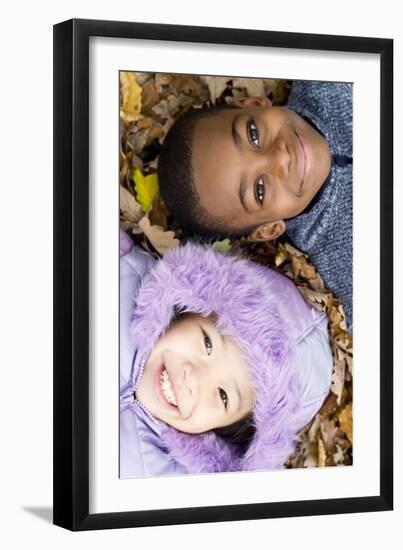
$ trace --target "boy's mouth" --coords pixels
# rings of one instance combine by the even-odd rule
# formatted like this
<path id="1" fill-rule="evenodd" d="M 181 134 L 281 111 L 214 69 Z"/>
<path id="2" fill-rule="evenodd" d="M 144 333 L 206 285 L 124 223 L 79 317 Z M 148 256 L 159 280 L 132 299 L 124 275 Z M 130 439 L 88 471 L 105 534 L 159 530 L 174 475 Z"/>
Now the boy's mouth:
<path id="1" fill-rule="evenodd" d="M 301 165 L 300 170 L 301 183 L 299 189 L 299 193 L 301 193 L 307 178 L 310 168 L 310 158 L 308 152 L 308 146 L 304 138 L 295 131 L 299 144 L 301 153 L 302 161 Z"/>
<path id="2" fill-rule="evenodd" d="M 163 364 L 159 374 L 158 381 L 158 385 L 162 396 L 164 400 L 171 406 L 178 407 L 178 405 L 174 390 L 165 367 Z"/>

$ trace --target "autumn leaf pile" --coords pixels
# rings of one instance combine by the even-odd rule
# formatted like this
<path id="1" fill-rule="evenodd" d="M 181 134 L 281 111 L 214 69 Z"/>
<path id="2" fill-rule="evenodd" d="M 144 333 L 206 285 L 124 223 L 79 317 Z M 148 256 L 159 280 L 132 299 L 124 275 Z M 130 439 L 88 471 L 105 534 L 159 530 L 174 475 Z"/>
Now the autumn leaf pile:
<path id="1" fill-rule="evenodd" d="M 158 157 L 166 134 L 176 118 L 190 108 L 230 102 L 232 97 L 249 96 L 265 96 L 270 98 L 274 105 L 283 105 L 286 101 L 292 83 L 280 80 L 146 73 L 120 72 L 120 224 L 137 244 L 158 258 L 168 249 L 179 246 L 183 233 L 164 206 L 159 194 L 157 173 Z M 284 237 L 272 242 L 253 242 L 243 237 L 239 239 L 227 239 L 213 243 L 213 248 L 224 253 L 232 252 L 240 254 L 282 273 L 293 280 L 307 301 L 328 315 L 331 344 L 334 361 L 331 391 L 319 412 L 300 432 L 300 442 L 295 452 L 286 463 L 286 468 L 348 465 L 352 465 L 352 337 L 346 330 L 344 311 L 340 301 L 326 289 L 320 276 L 306 255 L 292 246 Z"/>

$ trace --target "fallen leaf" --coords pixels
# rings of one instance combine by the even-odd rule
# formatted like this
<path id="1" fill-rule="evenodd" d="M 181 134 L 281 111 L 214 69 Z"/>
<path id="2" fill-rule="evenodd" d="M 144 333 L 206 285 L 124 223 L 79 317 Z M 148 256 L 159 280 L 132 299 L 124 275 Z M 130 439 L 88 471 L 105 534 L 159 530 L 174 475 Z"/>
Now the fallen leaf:
<path id="1" fill-rule="evenodd" d="M 163 73 L 158 73 L 155 75 L 154 82 L 156 91 L 159 96 L 163 95 L 166 92 L 167 88 L 170 89 L 170 86 L 175 77 L 171 74 Z"/>
<path id="2" fill-rule="evenodd" d="M 337 402 L 340 406 L 345 379 L 345 368 L 346 364 L 344 359 L 340 359 L 336 357 L 334 360 L 334 364 L 332 377 L 331 388 L 332 392 L 337 396 Z"/>
<path id="3" fill-rule="evenodd" d="M 326 450 L 324 443 L 319 434 L 317 442 L 318 446 L 318 467 L 322 467 L 326 466 L 327 457 Z"/>
<path id="4" fill-rule="evenodd" d="M 322 405 L 319 411 L 319 413 L 322 417 L 325 416 L 329 416 L 330 414 L 334 413 L 337 408 L 337 397 L 334 393 L 330 391 L 329 394 Z"/>
<path id="5" fill-rule="evenodd" d="M 159 97 L 155 87 L 154 79 L 149 79 L 142 87 L 142 109 L 143 113 L 149 113 L 154 105 L 159 102 Z"/>
<path id="6" fill-rule="evenodd" d="M 342 448 L 337 442 L 336 444 L 336 451 L 337 452 L 333 453 L 333 461 L 335 465 L 341 464 L 345 464 L 344 463 L 345 456 Z"/>
<path id="7" fill-rule="evenodd" d="M 263 79 L 259 78 L 239 78 L 237 77 L 232 79 L 233 87 L 236 88 L 245 89 L 244 95 L 251 97 L 263 97 L 266 95 L 264 86 Z"/>
<path id="8" fill-rule="evenodd" d="M 286 242 L 284 245 L 287 251 L 290 255 L 295 256 L 303 256 L 307 257 L 307 255 L 302 252 L 292 245 L 290 243 Z"/>
<path id="9" fill-rule="evenodd" d="M 353 442 L 352 437 L 352 403 L 349 403 L 340 411 L 338 416 L 341 429 L 344 432 L 351 443 Z"/>
<path id="10" fill-rule="evenodd" d="M 154 73 L 148 72 L 134 72 L 135 76 L 136 76 L 136 80 L 139 85 L 143 87 L 147 82 L 148 81 L 154 77 Z"/>
<path id="11" fill-rule="evenodd" d="M 129 191 L 122 186 L 118 186 L 120 187 L 120 211 L 122 212 L 123 220 L 128 223 L 133 225 L 139 222 L 142 217 L 143 217 L 144 213 L 140 205 Z"/>
<path id="12" fill-rule="evenodd" d="M 120 176 L 121 178 L 125 178 L 127 174 L 128 170 L 128 163 L 126 155 L 121 151 L 120 154 Z"/>
<path id="13" fill-rule="evenodd" d="M 129 128 L 126 135 L 126 146 L 129 150 L 137 155 L 141 154 L 144 148 L 147 144 L 149 140 L 148 138 L 150 130 L 149 128 L 139 128 L 136 124 L 132 124 Z"/>
<path id="14" fill-rule="evenodd" d="M 141 106 L 141 98 L 142 90 L 141 86 L 137 83 L 135 73 L 122 71 L 120 73 L 121 108 L 121 112 L 120 110 L 121 117 L 126 123 L 137 120 L 140 116 Z"/>
<path id="15" fill-rule="evenodd" d="M 298 289 L 306 300 L 317 309 L 321 311 L 325 311 L 326 309 L 327 294 L 321 292 L 315 291 L 305 286 L 298 285 Z"/>
<path id="16" fill-rule="evenodd" d="M 322 439 L 327 453 L 332 454 L 335 446 L 335 442 L 338 435 L 339 429 L 334 420 L 326 418 L 322 418 L 321 421 L 320 430 Z"/>
<path id="17" fill-rule="evenodd" d="M 210 97 L 214 105 L 216 103 L 216 99 L 220 97 L 226 88 L 228 83 L 231 78 L 229 77 L 202 76 L 201 75 L 201 80 L 207 84 L 210 93 Z"/>
<path id="18" fill-rule="evenodd" d="M 211 248 L 216 251 L 219 252 L 223 253 L 227 253 L 231 251 L 231 243 L 229 239 L 228 238 L 220 241 L 216 241 L 212 244 Z"/>
<path id="19" fill-rule="evenodd" d="M 307 279 L 314 279 L 317 275 L 314 267 L 307 262 L 306 258 L 302 255 L 298 256 L 292 254 L 291 259 L 292 267 L 296 277 L 301 277 Z"/>
<path id="20" fill-rule="evenodd" d="M 276 267 L 278 267 L 286 260 L 288 255 L 285 246 L 281 243 L 280 242 L 277 253 L 274 260 L 275 262 Z"/>
<path id="21" fill-rule="evenodd" d="M 153 106 L 152 110 L 156 115 L 160 117 L 161 120 L 171 119 L 177 112 L 181 103 L 179 98 L 172 94 L 166 99 L 161 99 L 158 103 Z"/>
<path id="22" fill-rule="evenodd" d="M 158 193 L 154 199 L 152 207 L 148 214 L 150 221 L 151 225 L 160 225 L 165 231 L 167 228 L 167 220 L 168 212 L 166 207 L 161 197 L 160 193 Z"/>
<path id="23" fill-rule="evenodd" d="M 172 231 L 164 231 L 162 227 L 155 225 L 151 225 L 148 217 L 144 216 L 139 222 L 139 226 L 143 231 L 145 235 L 155 249 L 162 255 L 169 249 L 175 248 L 179 246 L 180 242 L 179 240 L 175 238 L 175 233 Z"/>
<path id="24" fill-rule="evenodd" d="M 309 284 L 312 289 L 319 292 L 325 293 L 327 292 L 325 288 L 323 280 L 317 271 L 315 273 L 315 277 L 309 279 Z"/>
<path id="25" fill-rule="evenodd" d="M 151 209 L 154 199 L 159 191 L 157 174 L 155 173 L 145 176 L 142 173 L 140 169 L 135 169 L 133 172 L 132 178 L 135 184 L 136 196 L 138 201 L 142 207 L 144 212 L 147 213 Z"/>
<path id="26" fill-rule="evenodd" d="M 317 467 L 318 464 L 317 447 L 312 444 L 308 442 L 304 442 L 302 446 L 303 462 L 303 467 L 307 468 L 316 467 Z"/>
<path id="27" fill-rule="evenodd" d="M 311 442 L 315 442 L 317 434 L 320 427 L 320 416 L 316 415 L 312 424 L 308 432 L 308 437 Z"/>

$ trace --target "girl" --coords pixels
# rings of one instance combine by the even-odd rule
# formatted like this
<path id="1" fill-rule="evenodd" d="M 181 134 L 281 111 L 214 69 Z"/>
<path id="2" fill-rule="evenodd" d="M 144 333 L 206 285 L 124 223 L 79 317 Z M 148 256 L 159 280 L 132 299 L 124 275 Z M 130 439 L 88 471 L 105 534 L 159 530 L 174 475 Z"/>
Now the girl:
<path id="1" fill-rule="evenodd" d="M 294 449 L 298 431 L 311 420 L 322 404 L 330 389 L 333 362 L 328 338 L 327 317 L 306 303 L 293 283 L 286 277 L 246 259 L 222 254 L 202 245 L 189 243 L 168 252 L 159 262 L 134 245 L 122 230 L 121 234 L 120 311 L 121 346 L 120 351 L 120 474 L 121 478 L 178 473 L 220 472 L 280 468 Z"/>

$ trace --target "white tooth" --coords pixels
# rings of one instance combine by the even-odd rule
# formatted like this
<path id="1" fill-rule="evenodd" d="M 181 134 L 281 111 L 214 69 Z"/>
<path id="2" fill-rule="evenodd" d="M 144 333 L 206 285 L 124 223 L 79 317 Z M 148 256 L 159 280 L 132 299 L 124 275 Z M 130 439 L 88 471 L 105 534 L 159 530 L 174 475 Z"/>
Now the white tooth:
<path id="1" fill-rule="evenodd" d="M 160 376 L 161 388 L 163 394 L 168 401 L 176 406 L 177 406 L 177 404 L 173 390 L 166 369 L 164 368 Z"/>

